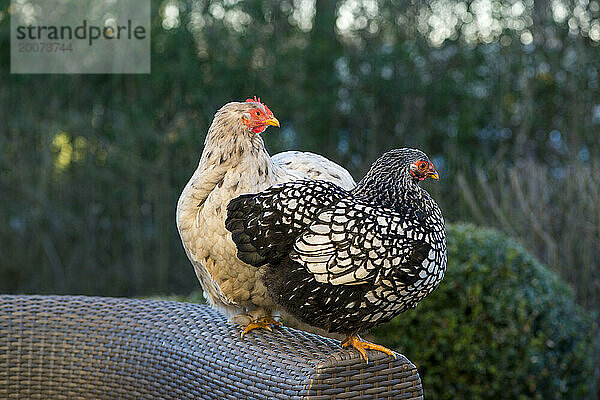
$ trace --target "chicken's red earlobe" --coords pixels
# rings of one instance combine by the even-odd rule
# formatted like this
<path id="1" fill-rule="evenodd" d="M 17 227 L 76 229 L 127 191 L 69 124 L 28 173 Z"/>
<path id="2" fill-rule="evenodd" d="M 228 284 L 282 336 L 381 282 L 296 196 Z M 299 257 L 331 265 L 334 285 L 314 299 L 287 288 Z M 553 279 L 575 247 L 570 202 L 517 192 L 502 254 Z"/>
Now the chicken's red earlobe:
<path id="1" fill-rule="evenodd" d="M 266 130 L 267 126 L 268 125 L 263 125 L 251 129 L 252 131 L 253 132 L 259 135 L 263 133 Z"/>

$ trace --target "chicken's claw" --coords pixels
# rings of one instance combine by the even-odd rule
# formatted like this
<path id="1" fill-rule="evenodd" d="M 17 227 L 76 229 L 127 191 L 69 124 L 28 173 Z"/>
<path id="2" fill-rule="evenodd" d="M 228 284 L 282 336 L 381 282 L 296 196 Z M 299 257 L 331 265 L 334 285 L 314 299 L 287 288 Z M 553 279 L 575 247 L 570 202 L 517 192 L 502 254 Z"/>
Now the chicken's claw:
<path id="1" fill-rule="evenodd" d="M 386 347 L 365 341 L 364 341 L 357 335 L 349 335 L 341 344 L 342 348 L 345 348 L 351 346 L 360 352 L 361 358 L 365 360 L 368 364 L 368 357 L 365 349 L 381 351 L 391 356 L 395 359 L 397 358 L 394 352 Z"/>
<path id="2" fill-rule="evenodd" d="M 278 321 L 277 321 L 270 316 L 262 317 L 257 319 L 253 321 L 245 327 L 241 333 L 241 338 L 243 338 L 245 334 L 255 329 L 266 329 L 272 331 L 272 326 L 279 326 L 282 324 Z"/>

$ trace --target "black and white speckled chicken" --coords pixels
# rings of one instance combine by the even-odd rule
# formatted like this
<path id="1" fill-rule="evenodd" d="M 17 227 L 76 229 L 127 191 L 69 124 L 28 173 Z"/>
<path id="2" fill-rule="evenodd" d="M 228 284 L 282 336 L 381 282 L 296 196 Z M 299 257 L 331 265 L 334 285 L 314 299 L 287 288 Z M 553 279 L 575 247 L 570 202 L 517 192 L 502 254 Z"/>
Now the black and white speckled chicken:
<path id="1" fill-rule="evenodd" d="M 446 261 L 445 225 L 440 209 L 430 195 L 417 184 L 428 177 L 438 179 L 437 173 L 426 155 L 417 149 L 393 149 L 380 157 L 357 186 L 349 191 L 329 182 L 301 180 L 274 186 L 258 194 L 240 196 L 229 203 L 226 224 L 238 249 L 238 257 L 245 262 L 262 269 L 262 279 L 273 301 L 291 314 L 307 324 L 347 335 L 341 346 L 353 346 L 367 360 L 366 348 L 394 354 L 383 346 L 363 341 L 358 334 L 387 321 L 405 310 L 412 308 L 439 285 L 445 273 Z"/>

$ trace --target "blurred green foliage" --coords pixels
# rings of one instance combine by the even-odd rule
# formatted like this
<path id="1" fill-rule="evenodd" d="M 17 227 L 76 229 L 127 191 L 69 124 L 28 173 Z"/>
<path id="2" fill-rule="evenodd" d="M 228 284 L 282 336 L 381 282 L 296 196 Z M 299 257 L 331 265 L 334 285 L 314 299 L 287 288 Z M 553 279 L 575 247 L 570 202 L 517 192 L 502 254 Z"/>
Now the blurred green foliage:
<path id="1" fill-rule="evenodd" d="M 469 225 L 449 225 L 447 235 L 449 265 L 446 276 L 440 287 L 414 310 L 408 311 L 374 331 L 375 341 L 399 350 L 417 365 L 422 376 L 426 398 L 447 399 L 586 399 L 595 397 L 594 354 L 597 338 L 592 317 L 576 304 L 571 290 L 520 245 L 498 232 Z"/>

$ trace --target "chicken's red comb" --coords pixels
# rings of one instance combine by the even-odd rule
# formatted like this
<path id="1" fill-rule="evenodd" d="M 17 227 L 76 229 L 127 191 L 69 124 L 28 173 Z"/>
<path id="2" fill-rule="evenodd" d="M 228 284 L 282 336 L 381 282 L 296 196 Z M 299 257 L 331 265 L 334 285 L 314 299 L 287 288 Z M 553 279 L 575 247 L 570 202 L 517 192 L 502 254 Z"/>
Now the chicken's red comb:
<path id="1" fill-rule="evenodd" d="M 266 110 L 268 113 L 272 114 L 271 110 L 269 109 L 267 105 L 262 103 L 260 99 L 255 96 L 253 98 L 249 98 L 245 101 L 251 103 L 258 103 L 262 105 Z"/>

